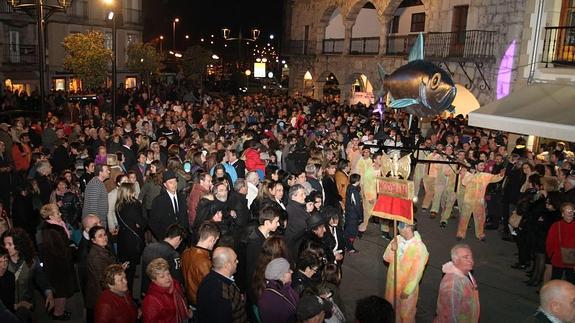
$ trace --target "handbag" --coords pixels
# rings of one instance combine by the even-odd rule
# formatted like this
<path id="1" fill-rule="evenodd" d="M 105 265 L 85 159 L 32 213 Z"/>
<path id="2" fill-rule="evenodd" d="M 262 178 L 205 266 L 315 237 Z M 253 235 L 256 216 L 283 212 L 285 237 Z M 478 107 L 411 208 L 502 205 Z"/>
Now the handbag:
<path id="1" fill-rule="evenodd" d="M 522 216 L 516 213 L 518 212 L 514 211 L 513 211 L 508 221 L 509 224 L 512 228 L 517 229 L 519 226 L 522 219 Z"/>
<path id="2" fill-rule="evenodd" d="M 559 223 L 559 243 L 562 261 L 564 264 L 569 265 L 575 265 L 575 248 L 573 248 L 561 247 L 561 223 Z"/>

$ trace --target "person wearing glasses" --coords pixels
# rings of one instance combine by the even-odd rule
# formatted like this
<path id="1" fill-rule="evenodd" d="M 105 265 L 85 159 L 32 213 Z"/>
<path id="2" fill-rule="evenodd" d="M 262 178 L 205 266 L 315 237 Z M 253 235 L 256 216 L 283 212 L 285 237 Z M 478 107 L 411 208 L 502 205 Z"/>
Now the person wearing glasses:
<path id="1" fill-rule="evenodd" d="M 552 279 L 563 279 L 575 284 L 575 229 L 574 214 L 575 206 L 572 202 L 567 202 L 562 204 L 560 208 L 562 219 L 554 223 L 549 230 L 546 242 L 546 251 L 551 260 L 552 268 Z"/>

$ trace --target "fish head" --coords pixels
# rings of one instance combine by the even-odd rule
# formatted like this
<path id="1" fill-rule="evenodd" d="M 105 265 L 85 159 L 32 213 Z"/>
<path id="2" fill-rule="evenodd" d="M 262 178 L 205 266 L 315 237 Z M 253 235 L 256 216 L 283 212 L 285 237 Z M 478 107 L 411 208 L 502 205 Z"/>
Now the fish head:
<path id="1" fill-rule="evenodd" d="M 435 66 L 422 77 L 422 87 L 420 90 L 420 94 L 427 108 L 445 110 L 450 106 L 456 95 L 456 88 L 449 74 L 443 70 Z"/>

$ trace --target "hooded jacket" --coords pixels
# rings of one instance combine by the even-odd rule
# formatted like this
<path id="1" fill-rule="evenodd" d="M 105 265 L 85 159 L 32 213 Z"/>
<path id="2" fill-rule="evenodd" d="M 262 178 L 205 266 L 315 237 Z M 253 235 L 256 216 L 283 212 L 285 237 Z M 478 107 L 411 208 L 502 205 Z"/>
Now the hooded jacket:
<path id="1" fill-rule="evenodd" d="M 465 274 L 455 266 L 452 262 L 448 262 L 441 267 L 444 275 L 440 284 L 439 293 L 437 304 L 437 315 L 433 323 L 475 323 L 479 322 L 480 309 L 479 296 L 476 282 L 471 273 Z"/>

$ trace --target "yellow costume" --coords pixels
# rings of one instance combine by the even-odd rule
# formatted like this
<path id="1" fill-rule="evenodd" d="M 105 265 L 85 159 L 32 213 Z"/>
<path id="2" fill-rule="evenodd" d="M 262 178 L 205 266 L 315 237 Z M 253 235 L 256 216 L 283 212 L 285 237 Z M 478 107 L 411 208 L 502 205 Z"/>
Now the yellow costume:
<path id="1" fill-rule="evenodd" d="M 397 250 L 398 254 L 397 273 L 397 284 L 396 297 L 397 305 L 396 312 L 399 312 L 400 323 L 415 322 L 416 308 L 419 290 L 419 284 L 423 274 L 429 255 L 427 249 L 418 232 L 414 232 L 413 238 L 409 240 L 405 240 L 402 236 L 397 236 Z M 392 305 L 394 302 L 394 268 L 395 256 L 390 243 L 387 247 L 383 257 L 385 261 L 389 263 L 387 274 L 385 297 Z M 408 296 L 402 299 L 400 295 Z"/>

